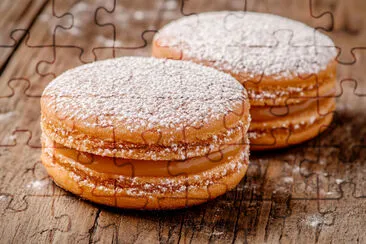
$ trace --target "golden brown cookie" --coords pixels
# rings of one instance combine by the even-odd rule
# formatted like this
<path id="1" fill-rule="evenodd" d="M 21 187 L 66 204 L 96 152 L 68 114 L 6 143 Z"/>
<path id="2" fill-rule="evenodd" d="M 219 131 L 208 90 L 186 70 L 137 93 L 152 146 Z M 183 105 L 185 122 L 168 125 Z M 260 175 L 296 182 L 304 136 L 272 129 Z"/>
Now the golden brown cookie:
<path id="1" fill-rule="evenodd" d="M 222 72 L 190 62 L 137 57 L 126 57 L 87 64 L 65 72 L 50 83 L 46 88 L 41 98 L 43 142 L 42 161 L 48 172 L 59 186 L 91 201 L 118 207 L 151 209 L 164 208 L 176 208 L 201 203 L 224 193 L 235 186 L 245 174 L 248 162 L 248 148 L 247 131 L 250 123 L 249 104 L 246 91 L 236 79 Z"/>
<path id="2" fill-rule="evenodd" d="M 263 13 L 241 12 L 210 12 L 181 18 L 166 25 L 154 36 L 152 53 L 154 57 L 174 59 L 189 60 L 197 63 L 212 67 L 230 74 L 246 87 L 251 105 L 252 122 L 250 130 L 251 150 L 259 150 L 283 147 L 300 143 L 317 135 L 330 124 L 335 105 L 334 99 L 336 72 L 336 52 L 333 41 L 325 35 L 302 23 L 278 16 Z M 268 111 L 266 115 L 262 116 L 264 110 Z M 276 110 L 282 110 L 282 113 L 275 113 Z M 322 102 L 317 102 L 313 100 L 327 100 Z"/>

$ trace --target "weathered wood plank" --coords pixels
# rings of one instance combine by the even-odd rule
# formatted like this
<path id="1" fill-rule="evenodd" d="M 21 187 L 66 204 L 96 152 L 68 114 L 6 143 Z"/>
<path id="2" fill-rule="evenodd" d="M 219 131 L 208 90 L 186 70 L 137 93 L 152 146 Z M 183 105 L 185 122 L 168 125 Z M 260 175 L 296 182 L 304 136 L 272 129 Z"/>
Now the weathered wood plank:
<path id="1" fill-rule="evenodd" d="M 32 242 L 129 243 L 200 243 L 204 242 L 251 243 L 332 243 L 364 243 L 366 239 L 364 231 L 366 210 L 366 150 L 365 103 L 366 86 L 365 75 L 366 51 L 356 50 L 356 62 L 352 64 L 351 47 L 364 45 L 365 25 L 359 24 L 366 19 L 363 15 L 351 16 L 339 1 L 323 1 L 314 1 L 314 16 L 329 10 L 337 14 L 335 31 L 328 33 L 342 49 L 338 75 L 338 105 L 333 127 L 316 139 L 293 148 L 260 154 L 253 154 L 247 175 L 237 188 L 223 196 L 200 206 L 176 211 L 152 212 L 120 210 L 96 205 L 78 199 L 54 185 L 39 162 L 40 149 L 39 140 L 39 97 L 46 84 L 55 76 L 67 69 L 93 60 L 125 55 L 149 56 L 152 33 L 146 33 L 145 40 L 140 36 L 144 30 L 155 30 L 168 22 L 181 16 L 179 3 L 158 1 L 146 3 L 147 1 L 121 2 L 112 14 L 100 8 L 97 15 L 99 23 L 94 21 L 94 14 L 100 5 L 111 11 L 114 1 L 100 2 L 50 1 L 32 25 L 29 36 L 25 36 L 2 73 L 0 80 L 0 163 L 0 236 L 2 242 Z M 247 1 L 247 9 L 271 12 L 301 20 L 314 26 L 329 27 L 329 20 L 326 15 L 317 19 L 310 16 L 308 5 L 302 1 L 290 1 L 283 5 L 275 1 Z M 28 7 L 2 2 L 0 6 L 7 19 L 15 20 L 25 8 L 27 13 L 20 21 L 6 22 L 0 19 L 0 27 L 7 25 L 5 33 L 23 23 L 28 23 L 41 7 L 41 2 L 34 2 Z M 229 9 L 242 9 L 245 1 L 185 1 L 184 13 Z M 354 4 L 359 14 L 366 4 Z M 75 26 L 70 26 L 72 16 Z M 108 23 L 115 25 L 102 25 Z"/>
<path id="2" fill-rule="evenodd" d="M 37 1 L 28 0 L 22 1 L 21 4 L 15 4 L 14 1 L 8 0 L 3 0 L 0 4 L 0 28 L 1 32 L 0 37 L 0 69 L 1 71 L 15 49 L 31 26 L 33 22 L 37 17 L 42 10 L 48 0 L 35 0 Z"/>

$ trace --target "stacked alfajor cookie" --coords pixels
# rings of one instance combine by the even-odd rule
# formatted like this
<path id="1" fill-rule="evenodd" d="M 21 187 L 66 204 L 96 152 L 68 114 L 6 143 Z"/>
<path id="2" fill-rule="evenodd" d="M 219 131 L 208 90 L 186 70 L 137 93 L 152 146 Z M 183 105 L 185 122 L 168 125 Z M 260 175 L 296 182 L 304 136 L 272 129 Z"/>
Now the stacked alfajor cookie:
<path id="1" fill-rule="evenodd" d="M 249 131 L 252 150 L 279 148 L 299 143 L 314 137 L 327 128 L 331 122 L 335 106 L 334 98 L 336 77 L 336 50 L 334 44 L 330 38 L 316 30 L 302 23 L 278 16 L 269 14 L 246 12 L 210 12 L 184 17 L 170 23 L 160 30 L 154 38 L 153 49 L 153 57 L 189 60 L 224 71 L 232 75 L 246 87 L 250 99 L 252 120 Z"/>
<path id="2" fill-rule="evenodd" d="M 87 64 L 65 72 L 50 83 L 45 89 L 41 99 L 42 126 L 42 161 L 49 174 L 60 187 L 91 201 L 116 207 L 154 209 L 178 208 L 201 203 L 221 195 L 238 184 L 247 170 L 249 156 L 247 134 L 250 120 L 247 93 L 240 83 L 228 74 L 189 62 L 136 57 L 125 57 Z"/>

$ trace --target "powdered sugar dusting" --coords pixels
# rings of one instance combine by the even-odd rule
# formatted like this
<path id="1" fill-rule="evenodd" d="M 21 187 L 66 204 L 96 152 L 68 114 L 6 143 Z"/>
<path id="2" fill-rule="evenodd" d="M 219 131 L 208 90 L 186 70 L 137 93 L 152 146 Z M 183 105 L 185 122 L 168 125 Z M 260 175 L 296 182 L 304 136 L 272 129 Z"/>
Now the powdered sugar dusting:
<path id="1" fill-rule="evenodd" d="M 88 126 L 108 126 L 113 125 L 113 121 L 123 121 L 127 128 L 131 131 L 141 128 L 170 127 L 194 125 L 214 119 L 218 119 L 246 99 L 247 95 L 243 87 L 231 76 L 211 68 L 205 67 L 189 62 L 138 57 L 124 57 L 116 59 L 101 61 L 81 66 L 64 73 L 51 82 L 44 92 L 42 97 L 50 97 L 55 99 L 48 99 L 48 106 L 54 106 L 60 116 L 82 120 L 95 116 L 98 117 L 94 124 Z"/>
<path id="2" fill-rule="evenodd" d="M 203 13 L 182 18 L 169 24 L 163 28 L 155 38 L 162 41 L 158 44 L 163 47 L 172 46 L 181 49 L 184 58 L 208 61 L 217 68 L 231 71 L 235 73 L 244 72 L 253 76 L 262 74 L 276 76 L 273 78 L 290 77 L 305 74 L 317 73 L 321 70 L 325 69 L 329 62 L 335 58 L 336 50 L 331 39 L 318 31 L 302 23 L 275 15 L 261 13 L 243 12 L 224 12 L 215 12 Z"/>

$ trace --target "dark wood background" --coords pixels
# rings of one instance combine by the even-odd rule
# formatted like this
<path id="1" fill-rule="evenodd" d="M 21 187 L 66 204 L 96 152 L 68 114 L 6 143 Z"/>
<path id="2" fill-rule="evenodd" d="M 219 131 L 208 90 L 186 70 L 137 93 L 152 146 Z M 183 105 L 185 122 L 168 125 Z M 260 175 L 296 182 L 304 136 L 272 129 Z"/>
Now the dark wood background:
<path id="1" fill-rule="evenodd" d="M 207 242 L 244 243 L 366 243 L 366 128 L 365 124 L 366 68 L 366 3 L 362 0 L 345 1 L 341 0 L 278 0 L 188 1 L 180 2 L 159 0 L 151 1 L 91 1 L 1 0 L 0 5 L 0 236 L 1 243 L 42 243 L 46 242 L 65 243 L 110 243 L 203 243 Z M 340 49 L 338 60 L 337 109 L 332 126 L 318 138 L 293 148 L 266 153 L 252 154 L 248 173 L 238 187 L 225 195 L 200 206 L 174 211 L 140 211 L 122 210 L 99 206 L 79 199 L 54 185 L 45 172 L 40 162 L 40 112 L 39 99 L 43 89 L 55 76 L 72 67 L 96 60 L 127 55 L 149 56 L 153 32 L 165 24 L 186 14 L 225 9 L 270 12 L 302 21 L 314 27 L 321 27 L 335 42 Z"/>

